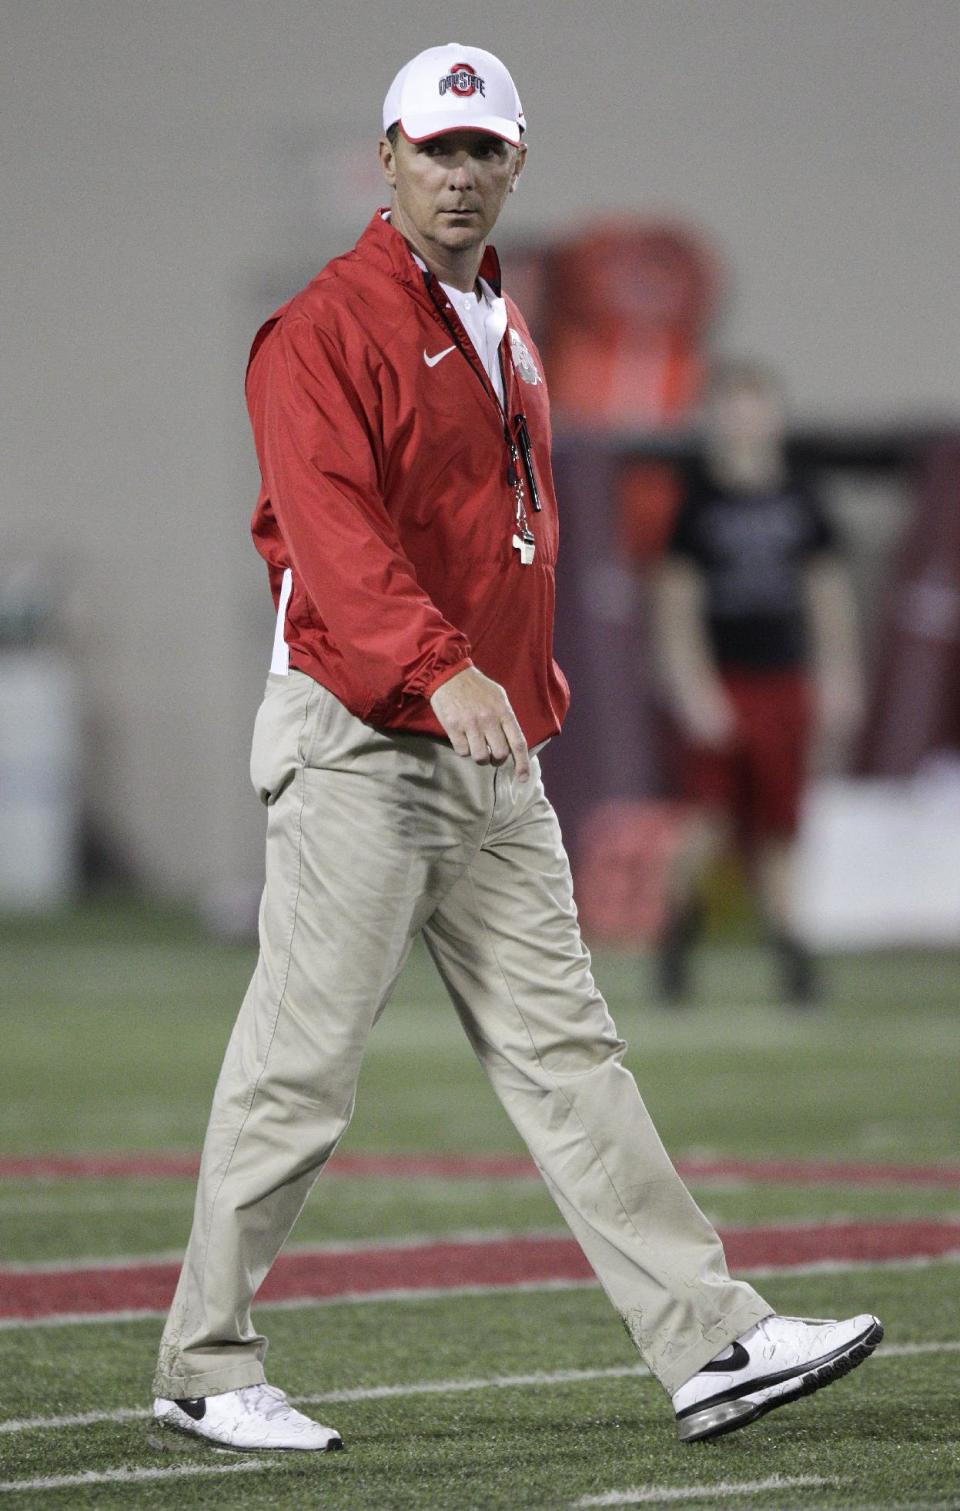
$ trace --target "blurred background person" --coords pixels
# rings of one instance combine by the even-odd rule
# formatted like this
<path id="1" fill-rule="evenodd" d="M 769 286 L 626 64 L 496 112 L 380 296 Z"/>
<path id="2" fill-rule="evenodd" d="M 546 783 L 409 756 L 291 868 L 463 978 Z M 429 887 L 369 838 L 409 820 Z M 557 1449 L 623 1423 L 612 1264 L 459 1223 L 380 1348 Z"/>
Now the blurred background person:
<path id="1" fill-rule="evenodd" d="M 814 754 L 836 758 L 862 718 L 862 689 L 853 598 L 835 529 L 808 482 L 791 470 L 785 451 L 785 406 L 780 380 L 771 369 L 753 360 L 718 362 L 707 388 L 703 455 L 692 470 L 653 587 L 655 636 L 669 711 L 677 733 L 674 776 L 680 795 L 693 809 L 667 878 L 665 916 L 657 951 L 657 982 L 662 999 L 677 1004 L 690 992 L 690 956 L 704 919 L 702 888 L 706 871 L 733 845 L 739 849 L 778 963 L 780 998 L 797 1007 L 811 1006 L 821 994 L 814 959 L 795 929 L 793 887 L 794 856 L 805 783 Z"/>

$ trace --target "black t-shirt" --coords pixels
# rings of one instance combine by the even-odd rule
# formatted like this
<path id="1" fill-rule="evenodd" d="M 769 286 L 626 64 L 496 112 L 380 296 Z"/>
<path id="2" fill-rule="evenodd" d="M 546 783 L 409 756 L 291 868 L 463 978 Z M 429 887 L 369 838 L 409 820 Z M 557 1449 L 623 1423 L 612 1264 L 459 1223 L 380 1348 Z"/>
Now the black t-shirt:
<path id="1" fill-rule="evenodd" d="M 702 572 L 706 586 L 707 627 L 715 659 L 722 668 L 754 670 L 775 670 L 803 667 L 809 654 L 804 569 L 813 556 L 838 549 L 836 535 L 819 500 L 807 484 L 798 479 L 787 479 L 782 486 L 769 492 L 737 492 L 724 489 L 702 475 L 690 481 L 682 500 L 668 546 L 669 553 L 690 561 Z"/>

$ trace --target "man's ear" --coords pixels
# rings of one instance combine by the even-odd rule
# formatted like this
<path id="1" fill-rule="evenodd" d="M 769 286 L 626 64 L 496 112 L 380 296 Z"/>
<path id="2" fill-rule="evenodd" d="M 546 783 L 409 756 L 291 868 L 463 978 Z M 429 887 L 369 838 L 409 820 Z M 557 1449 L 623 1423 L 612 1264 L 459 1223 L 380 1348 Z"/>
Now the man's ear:
<path id="1" fill-rule="evenodd" d="M 379 160 L 384 177 L 391 190 L 396 186 L 396 152 L 389 140 L 385 137 L 381 137 L 378 146 Z"/>
<path id="2" fill-rule="evenodd" d="M 526 144 L 521 142 L 516 149 L 516 156 L 513 175 L 509 187 L 509 192 L 513 193 L 517 186 L 517 182 L 524 166 L 528 149 Z"/>

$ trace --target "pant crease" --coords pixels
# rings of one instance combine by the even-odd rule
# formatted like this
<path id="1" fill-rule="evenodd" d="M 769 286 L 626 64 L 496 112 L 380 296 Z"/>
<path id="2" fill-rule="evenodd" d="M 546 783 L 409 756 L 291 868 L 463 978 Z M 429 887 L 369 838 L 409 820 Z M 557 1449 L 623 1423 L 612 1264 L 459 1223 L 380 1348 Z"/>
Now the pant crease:
<path id="1" fill-rule="evenodd" d="M 627 1225 L 642 1246 L 646 1249 L 648 1244 L 628 1212 L 620 1192 L 607 1167 L 579 1111 L 554 1076 L 544 1064 L 525 1016 L 512 990 L 492 936 L 482 912 L 473 879 L 468 875 L 469 886 L 476 908 L 476 915 L 487 939 L 502 982 L 516 1014 L 523 1026 L 538 1066 L 551 1081 L 554 1091 L 561 1096 L 568 1111 L 576 1120 L 596 1158 L 597 1162 L 615 1197 L 619 1208 Z"/>
<path id="2" fill-rule="evenodd" d="M 298 918 L 302 883 L 302 818 L 306 795 L 304 769 L 301 765 L 296 779 L 300 782 L 300 799 L 297 818 L 297 881 L 293 905 L 293 912 L 282 981 L 270 1036 L 235 1137 L 222 1169 L 216 1190 L 209 1203 L 207 1218 L 207 1229 L 200 1275 L 200 1291 L 205 1286 L 210 1241 L 213 1225 L 213 1216 L 233 1159 L 253 1108 L 262 1079 L 266 1069 L 282 1011 L 288 982 Z"/>

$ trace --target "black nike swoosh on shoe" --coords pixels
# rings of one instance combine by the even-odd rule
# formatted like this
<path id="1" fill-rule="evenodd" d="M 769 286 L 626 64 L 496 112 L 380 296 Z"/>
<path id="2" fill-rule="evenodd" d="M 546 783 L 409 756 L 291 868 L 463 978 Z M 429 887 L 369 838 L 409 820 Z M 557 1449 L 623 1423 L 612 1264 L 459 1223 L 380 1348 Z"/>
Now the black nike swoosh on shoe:
<path id="1" fill-rule="evenodd" d="M 205 1398 L 182 1398 L 175 1400 L 175 1404 L 189 1416 L 193 1419 L 199 1421 L 206 1415 L 206 1403 Z"/>
<path id="2" fill-rule="evenodd" d="M 753 1378 L 714 1396 L 697 1402 L 676 1415 L 678 1421 L 696 1413 L 793 1379 L 811 1375 L 831 1364 L 835 1364 L 835 1370 L 827 1380 L 817 1383 L 830 1383 L 830 1379 L 838 1377 L 868 1357 L 884 1336 L 883 1324 L 875 1320 L 860 1335 L 826 1354 L 788 1369 Z M 819 1388 L 816 1383 L 811 1389 Z"/>
<path id="3" fill-rule="evenodd" d="M 700 1372 L 729 1372 L 741 1369 L 748 1365 L 750 1361 L 750 1356 L 747 1349 L 738 1341 L 734 1341 L 729 1347 L 731 1351 L 728 1357 L 721 1360 L 715 1359 L 702 1366 Z"/>

